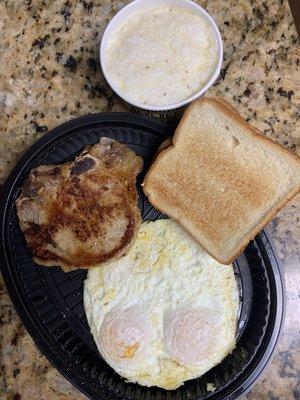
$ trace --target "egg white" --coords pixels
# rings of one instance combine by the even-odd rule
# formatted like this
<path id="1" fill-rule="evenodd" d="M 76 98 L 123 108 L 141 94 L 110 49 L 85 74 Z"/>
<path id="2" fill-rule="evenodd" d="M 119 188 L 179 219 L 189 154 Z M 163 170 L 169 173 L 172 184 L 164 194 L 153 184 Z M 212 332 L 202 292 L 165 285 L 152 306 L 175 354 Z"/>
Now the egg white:
<path id="1" fill-rule="evenodd" d="M 128 254 L 120 260 L 101 267 L 89 270 L 84 286 L 84 306 L 90 329 L 101 355 L 112 368 L 129 381 L 148 386 L 157 386 L 167 389 L 175 389 L 187 380 L 199 377 L 223 360 L 234 348 L 238 309 L 238 292 L 232 266 L 219 264 L 202 249 L 185 230 L 170 219 L 143 223 L 136 240 Z"/>

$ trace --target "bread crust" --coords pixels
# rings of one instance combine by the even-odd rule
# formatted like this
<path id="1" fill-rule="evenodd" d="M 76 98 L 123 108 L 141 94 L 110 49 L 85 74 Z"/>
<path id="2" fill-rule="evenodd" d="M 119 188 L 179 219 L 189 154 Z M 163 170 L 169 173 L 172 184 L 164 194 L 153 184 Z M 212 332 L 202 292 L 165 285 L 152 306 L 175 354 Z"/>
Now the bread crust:
<path id="1" fill-rule="evenodd" d="M 154 200 L 151 194 L 151 190 L 148 190 L 147 185 L 150 176 L 153 169 L 160 161 L 168 151 L 172 150 L 176 145 L 183 126 L 189 116 L 192 109 L 199 103 L 205 103 L 210 104 L 218 108 L 221 112 L 229 117 L 244 128 L 255 140 L 261 141 L 274 148 L 285 156 L 293 159 L 299 166 L 299 174 L 300 172 L 300 157 L 286 149 L 275 141 L 262 134 L 258 129 L 246 122 L 244 118 L 239 114 L 229 102 L 220 98 L 211 98 L 205 97 L 194 101 L 194 102 L 189 105 L 175 131 L 171 145 L 159 152 L 152 165 L 144 178 L 143 187 L 144 192 L 153 206 L 164 213 L 169 214 L 165 210 L 161 210 L 158 202 Z M 241 254 L 247 245 L 261 230 L 267 223 L 271 221 L 276 214 L 291 200 L 300 192 L 300 182 L 297 187 L 289 193 L 274 207 L 270 210 L 264 218 L 260 220 L 258 224 L 245 234 L 239 246 L 235 249 L 233 254 L 228 258 L 221 258 L 217 256 L 208 248 L 193 234 L 192 230 L 184 227 L 199 244 L 203 247 L 205 251 L 213 257 L 219 262 L 225 264 L 229 264 Z M 176 217 L 172 216 L 173 219 L 180 224 L 182 224 L 180 214 Z"/>

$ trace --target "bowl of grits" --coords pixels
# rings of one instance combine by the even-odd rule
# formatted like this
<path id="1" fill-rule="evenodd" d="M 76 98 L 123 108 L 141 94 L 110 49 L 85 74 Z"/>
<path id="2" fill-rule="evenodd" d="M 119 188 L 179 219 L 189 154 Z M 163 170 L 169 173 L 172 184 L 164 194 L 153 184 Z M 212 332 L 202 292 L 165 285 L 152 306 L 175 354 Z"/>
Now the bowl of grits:
<path id="1" fill-rule="evenodd" d="M 216 24 L 210 15 L 199 5 L 189 0 L 135 0 L 118 12 L 108 25 L 103 35 L 100 47 L 100 62 L 104 76 L 111 88 L 125 101 L 133 106 L 147 110 L 158 111 L 164 111 L 180 108 L 204 94 L 215 81 L 220 72 L 223 56 L 223 48 L 221 36 Z"/>

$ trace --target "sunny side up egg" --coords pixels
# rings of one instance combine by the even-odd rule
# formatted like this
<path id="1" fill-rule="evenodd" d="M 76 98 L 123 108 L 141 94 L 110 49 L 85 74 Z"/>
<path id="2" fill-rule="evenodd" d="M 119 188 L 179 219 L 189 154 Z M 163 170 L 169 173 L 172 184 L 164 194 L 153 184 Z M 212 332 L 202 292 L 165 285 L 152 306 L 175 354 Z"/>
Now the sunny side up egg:
<path id="1" fill-rule="evenodd" d="M 84 305 L 90 329 L 101 355 L 112 368 L 128 381 L 147 386 L 158 386 L 169 390 L 178 388 L 184 381 L 199 377 L 219 363 L 234 349 L 238 310 L 238 292 L 232 266 L 220 264 L 212 258 L 177 224 L 169 219 L 143 223 L 136 240 L 128 255 L 117 261 L 102 267 L 90 270 L 84 285 Z"/>

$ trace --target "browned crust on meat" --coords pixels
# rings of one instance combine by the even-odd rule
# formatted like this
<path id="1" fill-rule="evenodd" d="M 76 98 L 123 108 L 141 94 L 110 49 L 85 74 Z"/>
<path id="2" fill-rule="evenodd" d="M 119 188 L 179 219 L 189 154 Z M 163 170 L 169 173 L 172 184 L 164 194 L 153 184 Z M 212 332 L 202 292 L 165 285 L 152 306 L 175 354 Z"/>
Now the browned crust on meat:
<path id="1" fill-rule="evenodd" d="M 86 148 L 75 161 L 60 165 L 40 166 L 32 170 L 23 185 L 22 192 L 16 203 L 21 228 L 24 233 L 28 246 L 31 250 L 35 261 L 41 265 L 50 266 L 60 266 L 66 271 L 76 268 L 88 268 L 120 258 L 128 251 L 137 233 L 141 223 L 141 218 L 137 203 L 137 193 L 135 185 L 136 176 L 142 169 L 142 159 L 138 157 L 126 146 L 114 141 L 110 148 L 103 140 L 103 147 L 108 146 L 109 150 L 101 148 L 101 143 L 92 147 L 88 152 Z M 58 244 L 55 240 L 55 235 L 67 228 L 79 247 L 66 254 L 59 255 L 57 249 Z M 111 248 L 90 249 L 87 244 L 111 234 L 111 230 L 122 219 L 122 230 L 116 242 L 111 242 Z M 46 218 L 41 222 L 33 222 L 27 207 L 27 201 L 30 207 L 33 203 L 38 206 L 37 213 L 46 212 Z M 26 214 L 21 210 L 25 207 Z"/>

